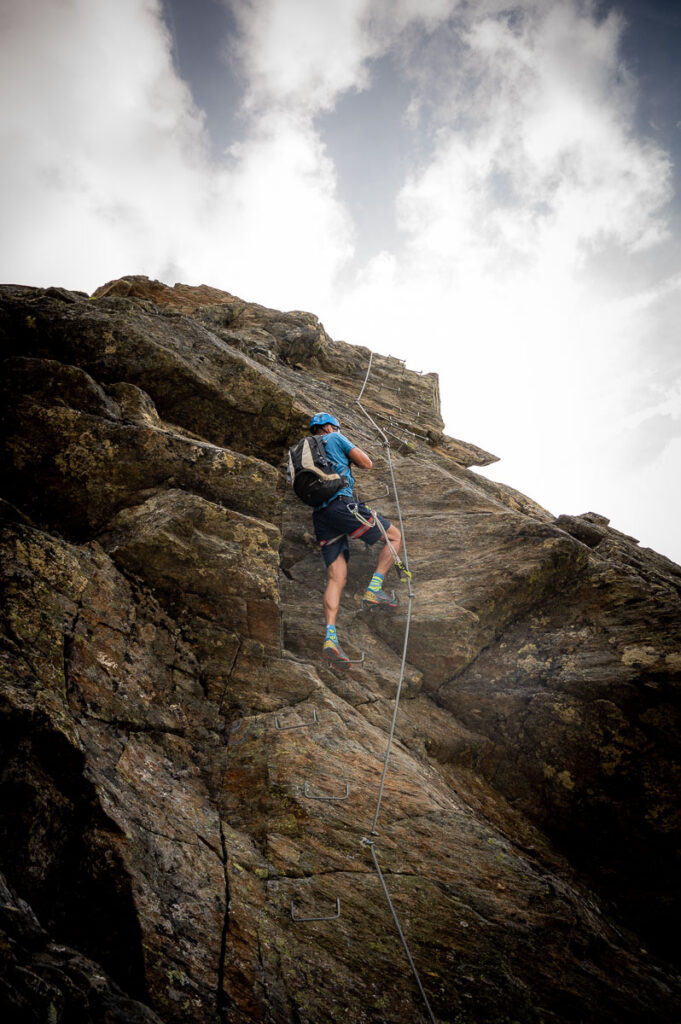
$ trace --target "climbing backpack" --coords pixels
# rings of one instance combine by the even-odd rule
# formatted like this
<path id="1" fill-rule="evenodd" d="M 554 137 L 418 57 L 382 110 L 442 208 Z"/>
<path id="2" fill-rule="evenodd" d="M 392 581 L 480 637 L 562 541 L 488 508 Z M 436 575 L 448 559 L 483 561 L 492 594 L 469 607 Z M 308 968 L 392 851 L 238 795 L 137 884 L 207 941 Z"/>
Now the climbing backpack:
<path id="1" fill-rule="evenodd" d="M 347 483 L 347 479 L 335 471 L 333 465 L 329 459 L 321 436 L 310 435 L 304 438 L 288 450 L 288 474 L 296 495 L 309 506 L 316 507 L 327 501 Z"/>

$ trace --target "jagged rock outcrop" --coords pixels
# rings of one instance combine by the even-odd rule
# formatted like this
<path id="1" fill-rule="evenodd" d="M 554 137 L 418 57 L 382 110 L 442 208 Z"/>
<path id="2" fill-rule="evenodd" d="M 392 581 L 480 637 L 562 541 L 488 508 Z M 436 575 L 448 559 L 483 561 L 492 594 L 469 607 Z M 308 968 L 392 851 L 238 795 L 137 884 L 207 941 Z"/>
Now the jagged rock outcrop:
<path id="1" fill-rule="evenodd" d="M 378 494 L 389 476 L 384 451 L 355 403 L 368 367 L 369 351 L 330 339 L 314 315 L 268 310 L 211 288 L 173 287 L 133 276 L 85 294 L 11 286 L 0 288 L 0 340 L 4 362 L 0 544 L 4 582 L 0 692 L 0 1003 L 6 1020 L 278 1023 L 399 1022 L 427 1020 L 367 848 L 400 665 L 406 609 L 362 611 L 358 599 L 375 557 L 355 546 L 339 627 L 347 649 L 367 657 L 340 677 L 319 661 L 323 569 L 311 533 L 310 515 L 286 487 L 283 472 L 286 449 L 305 429 L 310 412 L 329 406 L 376 463 L 371 476 L 358 475 L 364 498 Z M 522 494 L 470 472 L 495 457 L 443 434 L 436 375 L 416 374 L 392 357 L 374 356 L 363 402 L 390 438 L 416 589 L 405 682 L 375 848 L 436 1018 L 443 1022 L 675 1022 L 679 1017 L 679 676 L 681 668 L 681 568 L 613 529 L 602 515 L 553 516 Z M 338 897 L 342 915 L 331 922 L 296 923 L 290 915 L 332 915 Z M 394 517 L 393 495 L 379 505 Z"/>

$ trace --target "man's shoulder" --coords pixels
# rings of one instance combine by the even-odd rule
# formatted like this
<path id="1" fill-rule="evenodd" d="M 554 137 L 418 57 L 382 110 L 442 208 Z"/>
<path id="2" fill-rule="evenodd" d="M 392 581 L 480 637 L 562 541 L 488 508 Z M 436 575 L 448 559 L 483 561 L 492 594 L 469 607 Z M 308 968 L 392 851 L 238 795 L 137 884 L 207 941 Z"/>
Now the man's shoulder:
<path id="1" fill-rule="evenodd" d="M 353 442 L 340 432 L 335 432 L 325 436 L 325 446 L 328 448 L 340 450 L 346 453 L 350 451 L 355 446 Z"/>

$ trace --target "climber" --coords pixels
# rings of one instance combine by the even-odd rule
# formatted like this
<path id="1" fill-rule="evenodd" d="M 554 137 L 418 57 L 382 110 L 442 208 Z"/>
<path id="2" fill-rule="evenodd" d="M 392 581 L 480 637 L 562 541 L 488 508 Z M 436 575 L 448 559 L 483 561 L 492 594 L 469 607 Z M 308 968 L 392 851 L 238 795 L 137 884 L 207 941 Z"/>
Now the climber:
<path id="1" fill-rule="evenodd" d="M 333 497 L 314 509 L 313 520 L 316 537 L 321 547 L 327 570 L 327 583 L 323 598 L 326 621 L 326 635 L 323 647 L 323 656 L 339 667 L 346 668 L 351 661 L 341 648 L 336 631 L 336 619 L 342 594 L 347 578 L 347 564 L 350 556 L 348 539 L 353 538 L 361 539 L 365 544 L 372 545 L 383 536 L 388 540 L 380 552 L 375 572 L 363 596 L 363 602 L 368 605 L 392 608 L 397 606 L 397 599 L 383 589 L 385 575 L 400 550 L 402 539 L 400 531 L 386 519 L 353 499 L 354 479 L 350 464 L 367 470 L 372 468 L 372 461 L 369 456 L 341 433 L 338 419 L 327 413 L 318 413 L 310 420 L 310 433 L 323 436 L 326 453 L 336 472 L 348 480 Z M 380 520 L 383 530 L 375 523 L 374 515 Z"/>

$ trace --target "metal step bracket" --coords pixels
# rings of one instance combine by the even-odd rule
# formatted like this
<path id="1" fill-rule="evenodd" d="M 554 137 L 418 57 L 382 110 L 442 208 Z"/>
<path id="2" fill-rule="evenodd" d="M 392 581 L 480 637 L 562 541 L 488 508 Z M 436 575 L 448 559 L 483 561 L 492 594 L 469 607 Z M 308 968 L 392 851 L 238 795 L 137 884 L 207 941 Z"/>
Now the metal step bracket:
<path id="1" fill-rule="evenodd" d="M 274 715 L 275 726 L 277 730 L 284 731 L 294 729 L 305 728 L 315 724 L 318 722 L 316 708 L 313 708 L 313 718 L 311 722 L 306 722 L 289 725 L 281 725 L 278 716 Z"/>
<path id="2" fill-rule="evenodd" d="M 325 796 L 313 793 L 309 791 L 308 781 L 305 781 L 303 789 L 303 793 L 306 798 L 331 802 L 336 801 L 343 801 L 347 799 L 349 795 L 349 784 L 345 781 L 345 793 L 341 796 Z"/>
<path id="3" fill-rule="evenodd" d="M 241 719 L 234 722 L 230 727 L 227 745 L 232 748 L 240 746 L 245 740 L 249 734 L 252 722 L 245 719 Z M 245 721 L 246 726 L 238 740 L 233 738 Z"/>
<path id="4" fill-rule="evenodd" d="M 383 498 L 389 496 L 390 492 L 389 486 L 386 484 L 384 484 L 385 492 L 378 495 L 365 500 L 362 504 L 370 505 L 378 500 Z"/>
<path id="5" fill-rule="evenodd" d="M 292 898 L 290 909 L 291 919 L 296 922 L 303 922 L 326 921 L 334 920 L 340 917 L 341 910 L 340 905 L 340 898 L 336 896 L 336 913 L 331 915 L 323 916 L 314 916 L 304 917 L 296 916 L 294 912 L 294 902 Z"/>

